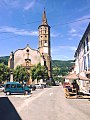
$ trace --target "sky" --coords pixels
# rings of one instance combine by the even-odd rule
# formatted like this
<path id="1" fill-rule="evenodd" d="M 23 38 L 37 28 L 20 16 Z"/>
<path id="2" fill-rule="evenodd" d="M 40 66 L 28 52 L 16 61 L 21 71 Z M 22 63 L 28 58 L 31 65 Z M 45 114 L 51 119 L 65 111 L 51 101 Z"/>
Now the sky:
<path id="1" fill-rule="evenodd" d="M 90 21 L 90 0 L 42 0 L 0 0 L 0 57 L 3 56 L 9 56 L 12 51 L 14 52 L 18 49 L 20 49 L 25 48 L 27 44 L 33 49 L 38 49 L 38 26 L 41 25 L 42 21 L 42 15 L 45 7 L 48 24 L 51 26 L 51 54 L 52 60 L 74 60 L 74 55 L 80 41 Z"/>

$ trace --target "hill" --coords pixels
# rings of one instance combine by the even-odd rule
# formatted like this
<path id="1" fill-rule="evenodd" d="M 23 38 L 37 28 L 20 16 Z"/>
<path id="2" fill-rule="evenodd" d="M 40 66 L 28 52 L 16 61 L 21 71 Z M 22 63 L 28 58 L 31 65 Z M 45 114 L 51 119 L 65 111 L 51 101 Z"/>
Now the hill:
<path id="1" fill-rule="evenodd" d="M 61 67 L 65 68 L 68 67 L 68 68 L 72 66 L 73 64 L 73 60 L 64 61 L 60 60 L 52 60 L 52 67 L 59 67 L 63 68 Z"/>
<path id="2" fill-rule="evenodd" d="M 73 60 L 64 61 L 60 60 L 52 60 L 52 68 L 59 67 L 57 68 L 64 69 L 62 68 L 66 69 L 69 69 L 73 64 Z M 9 56 L 2 56 L 4 57 L 0 57 L 0 63 L 5 63 L 3 64 L 8 65 L 8 62 Z"/>
<path id="3" fill-rule="evenodd" d="M 64 61 L 60 60 L 52 60 L 52 75 L 55 76 L 64 76 L 68 74 L 68 73 L 71 69 L 74 63 L 73 64 L 73 60 Z"/>

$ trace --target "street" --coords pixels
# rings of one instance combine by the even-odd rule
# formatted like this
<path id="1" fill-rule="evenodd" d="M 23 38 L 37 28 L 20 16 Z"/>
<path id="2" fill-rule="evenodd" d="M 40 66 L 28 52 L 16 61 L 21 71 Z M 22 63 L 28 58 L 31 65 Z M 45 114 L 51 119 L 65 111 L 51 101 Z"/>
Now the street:
<path id="1" fill-rule="evenodd" d="M 90 101 L 87 99 L 67 99 L 65 98 L 62 86 L 57 86 L 55 87 L 54 87 L 42 89 L 37 90 L 32 92 L 31 96 L 28 97 L 23 95 L 13 95 L 6 97 L 0 95 L 0 115 L 1 116 L 0 120 L 35 120 L 90 120 Z M 22 96 L 24 97 L 19 97 Z"/>

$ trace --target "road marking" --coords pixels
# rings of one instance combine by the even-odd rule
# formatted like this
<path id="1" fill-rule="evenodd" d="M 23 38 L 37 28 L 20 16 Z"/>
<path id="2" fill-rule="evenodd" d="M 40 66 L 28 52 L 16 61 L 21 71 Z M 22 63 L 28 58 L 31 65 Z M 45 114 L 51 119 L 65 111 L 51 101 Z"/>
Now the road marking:
<path id="1" fill-rule="evenodd" d="M 31 95 L 14 95 L 10 97 L 15 97 L 26 98 L 31 97 Z"/>

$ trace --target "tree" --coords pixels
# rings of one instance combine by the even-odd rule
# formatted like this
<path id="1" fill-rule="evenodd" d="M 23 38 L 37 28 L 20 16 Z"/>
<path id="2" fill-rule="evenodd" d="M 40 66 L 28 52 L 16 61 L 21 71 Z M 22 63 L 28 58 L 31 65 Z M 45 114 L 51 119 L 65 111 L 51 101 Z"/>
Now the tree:
<path id="1" fill-rule="evenodd" d="M 36 72 L 37 66 L 35 64 L 30 70 L 30 75 L 32 79 L 33 82 L 35 80 L 37 76 Z"/>
<path id="2" fill-rule="evenodd" d="M 39 64 L 32 66 L 34 67 L 30 70 L 30 74 L 33 81 L 36 79 L 38 80 L 43 79 L 44 80 L 48 78 L 48 72 L 45 66 L 41 66 L 40 62 Z"/>
<path id="3" fill-rule="evenodd" d="M 4 65 L 4 63 L 1 63 L 0 66 L 0 81 L 1 83 L 7 80 L 7 81 L 10 80 L 10 68 L 9 70 L 8 66 Z"/>
<path id="4" fill-rule="evenodd" d="M 28 81 L 30 77 L 30 74 L 27 70 L 27 69 L 21 66 L 17 66 L 15 70 L 14 71 L 14 81 L 16 81 L 20 82 L 21 80 L 21 82 L 26 81 Z"/>
<path id="5" fill-rule="evenodd" d="M 53 67 L 52 72 L 52 76 L 56 76 L 60 75 L 60 67 Z"/>

